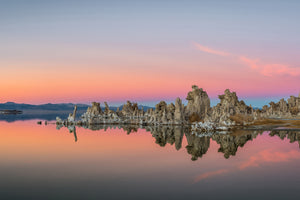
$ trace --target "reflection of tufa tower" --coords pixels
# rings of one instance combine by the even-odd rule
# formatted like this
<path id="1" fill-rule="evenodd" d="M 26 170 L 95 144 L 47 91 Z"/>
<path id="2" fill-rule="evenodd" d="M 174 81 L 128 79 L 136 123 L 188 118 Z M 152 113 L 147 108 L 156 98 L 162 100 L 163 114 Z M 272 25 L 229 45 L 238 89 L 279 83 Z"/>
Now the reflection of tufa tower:
<path id="1" fill-rule="evenodd" d="M 182 145 L 183 135 L 183 127 L 181 126 L 162 126 L 160 127 L 147 127 L 147 128 L 151 133 L 154 138 L 155 136 L 156 142 L 156 143 L 163 147 L 168 143 L 171 145 L 175 144 L 176 151 L 180 149 Z"/>
<path id="2" fill-rule="evenodd" d="M 224 135 L 218 134 L 214 134 L 212 137 L 212 139 L 216 141 L 219 145 L 220 143 L 220 147 L 218 151 L 224 153 L 224 157 L 227 159 L 231 156 L 235 156 L 238 149 L 238 147 L 242 147 L 250 140 L 252 141 L 258 134 L 258 132 L 257 131 L 251 132 L 245 132 L 241 131 L 240 133 L 235 133 L 235 135 L 229 134 Z"/>
<path id="3" fill-rule="evenodd" d="M 163 147 L 168 143 L 172 145 L 175 141 L 174 134 L 174 127 L 164 126 L 160 127 L 153 127 L 155 128 L 151 130 L 152 135 L 156 138 L 156 143 Z"/>
<path id="4" fill-rule="evenodd" d="M 68 126 L 69 132 L 74 134 L 75 142 L 77 142 L 77 140 L 76 127 L 74 126 Z"/>
<path id="5" fill-rule="evenodd" d="M 188 144 L 186 147 L 188 153 L 192 155 L 191 161 L 192 160 L 194 161 L 197 160 L 199 156 L 200 158 L 208 151 L 210 144 L 210 137 L 207 136 L 199 137 L 193 134 L 193 135 L 189 133 L 187 134 L 185 134 L 187 139 Z"/>
<path id="6" fill-rule="evenodd" d="M 298 131 L 294 131 L 278 130 L 272 130 L 269 135 L 272 137 L 276 135 L 282 140 L 283 140 L 287 137 L 290 141 L 290 143 L 294 143 L 294 142 L 298 141 L 299 147 L 300 149 L 300 132 Z"/>
<path id="7" fill-rule="evenodd" d="M 179 150 L 180 149 L 182 145 L 183 133 L 183 128 L 180 126 L 176 126 L 174 129 L 175 142 L 175 146 L 176 150 Z"/>

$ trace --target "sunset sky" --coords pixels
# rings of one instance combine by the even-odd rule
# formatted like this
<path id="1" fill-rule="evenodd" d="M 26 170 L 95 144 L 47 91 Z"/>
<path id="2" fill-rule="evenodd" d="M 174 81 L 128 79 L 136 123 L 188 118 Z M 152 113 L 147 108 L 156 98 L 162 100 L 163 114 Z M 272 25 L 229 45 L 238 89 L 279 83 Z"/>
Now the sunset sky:
<path id="1" fill-rule="evenodd" d="M 37 0 L 0 0 L 0 104 L 9 101 L 34 104 L 67 102 L 78 103 L 89 103 L 93 101 L 107 101 L 118 105 L 128 100 L 137 101 L 144 104 L 153 105 L 160 100 L 172 101 L 177 97 L 184 99 L 193 84 L 203 88 L 213 100 L 227 88 L 237 92 L 238 96 L 255 106 L 260 106 L 270 100 L 276 100 L 280 97 L 298 96 L 300 89 L 300 28 L 299 24 L 300 14 L 300 1 L 242 1 L 229 0 L 225 1 L 175 1 L 111 0 L 107 1 L 85 0 L 53 0 L 49 1 Z"/>

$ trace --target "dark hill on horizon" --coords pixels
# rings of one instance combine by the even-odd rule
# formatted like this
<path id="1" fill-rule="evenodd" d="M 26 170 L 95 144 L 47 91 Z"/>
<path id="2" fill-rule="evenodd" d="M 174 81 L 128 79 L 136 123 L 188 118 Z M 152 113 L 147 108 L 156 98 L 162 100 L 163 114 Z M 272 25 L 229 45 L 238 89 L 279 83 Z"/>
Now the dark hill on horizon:
<path id="1" fill-rule="evenodd" d="M 6 115 L 0 114 L 0 121 L 4 121 L 11 122 L 19 120 L 33 120 L 35 119 L 51 121 L 51 120 L 55 120 L 57 116 L 63 119 L 67 118 L 69 114 L 73 112 L 74 106 L 77 105 L 77 118 L 79 118 L 87 109 L 90 105 L 84 104 L 63 103 L 55 104 L 50 103 L 37 105 L 21 103 L 9 102 L 5 102 L 7 103 L 0 103 L 0 110 L 19 110 L 24 112 L 22 114 L 12 115 Z M 116 111 L 118 107 L 118 106 L 109 106 L 110 109 Z M 153 107 L 151 107 L 139 105 L 139 108 L 144 107 L 144 110 L 146 110 Z M 119 106 L 121 110 L 123 106 Z M 104 109 L 104 107 L 100 108 Z"/>
<path id="2" fill-rule="evenodd" d="M 54 104 L 50 103 L 37 105 L 31 104 L 19 103 L 11 102 L 7 102 L 5 103 L 0 103 L 0 110 L 43 110 L 56 111 L 69 110 L 73 110 L 75 105 L 77 105 L 77 110 L 87 110 L 87 108 L 91 105 L 83 104 L 63 103 Z M 121 110 L 123 106 L 123 105 L 119 106 L 109 106 L 110 109 L 115 111 L 119 107 Z M 145 111 L 146 110 L 154 107 L 152 107 L 140 105 L 138 107 L 140 108 L 143 107 Z M 103 109 L 105 108 L 101 106 L 102 110 Z"/>
<path id="3" fill-rule="evenodd" d="M 7 102 L 5 103 L 0 103 L 0 110 L 8 109 L 25 110 L 65 110 L 74 109 L 74 106 L 77 105 L 78 109 L 88 109 L 86 108 L 90 105 L 82 104 L 63 103 L 58 104 L 54 104 L 50 103 L 38 105 L 29 104 L 21 103 Z"/>

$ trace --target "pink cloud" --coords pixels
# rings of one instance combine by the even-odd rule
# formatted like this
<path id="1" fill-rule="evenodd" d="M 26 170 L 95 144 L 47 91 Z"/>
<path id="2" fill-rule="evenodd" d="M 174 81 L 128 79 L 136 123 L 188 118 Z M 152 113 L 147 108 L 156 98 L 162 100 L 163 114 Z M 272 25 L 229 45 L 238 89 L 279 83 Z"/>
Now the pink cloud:
<path id="1" fill-rule="evenodd" d="M 299 159 L 300 157 L 300 152 L 294 150 L 287 152 L 274 152 L 270 149 L 268 149 L 260 152 L 256 155 L 250 157 L 250 159 L 240 165 L 238 169 L 243 170 L 249 167 L 257 167 L 261 165 L 262 163 L 271 162 L 287 162 L 293 159 Z"/>
<path id="2" fill-rule="evenodd" d="M 213 171 L 204 173 L 199 175 L 195 177 L 194 182 L 195 183 L 200 181 L 204 179 L 206 179 L 210 177 L 216 176 L 222 174 L 227 173 L 230 171 L 226 169 L 220 169 L 222 170 Z"/>
<path id="3" fill-rule="evenodd" d="M 300 152 L 295 150 L 293 150 L 286 152 L 279 152 L 275 150 L 271 149 L 268 149 L 261 151 L 256 154 L 252 156 L 247 160 L 236 166 L 236 168 L 240 170 L 244 170 L 251 167 L 258 167 L 261 165 L 265 163 L 273 163 L 288 162 L 296 159 L 300 159 Z M 206 172 L 199 175 L 194 178 L 193 182 L 196 183 L 208 178 L 213 177 L 234 171 L 238 171 L 234 169 L 235 167 L 234 168 L 228 169 L 222 169 L 214 171 Z"/>
<path id="4" fill-rule="evenodd" d="M 223 56 L 228 56 L 231 54 L 223 51 L 215 50 L 205 46 L 201 45 L 198 43 L 194 42 L 195 47 L 199 50 L 204 52 L 216 55 Z"/>
<path id="5" fill-rule="evenodd" d="M 245 56 L 237 55 L 232 54 L 227 52 L 216 50 L 202 45 L 198 43 L 194 42 L 195 47 L 200 51 L 216 55 L 225 57 L 229 56 L 233 59 L 237 61 L 241 61 L 245 64 L 252 69 L 265 76 L 271 77 L 274 76 L 286 75 L 291 76 L 300 76 L 300 67 L 297 68 L 288 66 L 288 65 L 269 63 L 264 63 L 262 62 L 258 59 L 251 59 Z"/>
<path id="6" fill-rule="evenodd" d="M 263 63 L 256 59 L 257 60 L 250 59 L 244 56 L 241 56 L 239 57 L 240 61 L 241 61 L 253 69 L 256 70 L 263 75 L 266 76 L 282 75 L 299 76 L 300 74 L 300 68 L 293 68 L 286 65 L 278 64 L 267 64 Z"/>

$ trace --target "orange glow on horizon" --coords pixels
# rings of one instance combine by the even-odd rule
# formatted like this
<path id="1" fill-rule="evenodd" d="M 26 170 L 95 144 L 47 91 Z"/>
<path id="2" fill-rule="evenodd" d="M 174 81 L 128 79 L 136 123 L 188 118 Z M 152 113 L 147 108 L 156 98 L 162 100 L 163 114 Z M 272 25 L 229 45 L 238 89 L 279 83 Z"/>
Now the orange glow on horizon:
<path id="1" fill-rule="evenodd" d="M 191 85 L 195 84 L 204 89 L 208 93 L 211 98 L 215 98 L 224 92 L 227 88 L 237 92 L 238 96 L 251 97 L 282 96 L 297 95 L 299 92 L 299 81 L 298 77 L 292 76 L 280 76 L 266 77 L 242 63 L 238 62 L 230 56 L 220 56 L 221 58 L 217 60 L 201 56 L 197 60 L 190 58 L 186 55 L 173 60 L 169 57 L 158 56 L 151 60 L 149 55 L 141 58 L 129 53 L 129 62 L 123 55 L 124 63 L 114 62 L 111 60 L 85 65 L 81 63 L 67 64 L 63 62 L 31 62 L 27 61 L 17 62 L 0 61 L 0 66 L 8 66 L 1 71 L 5 74 L 0 81 L 0 90 L 2 95 L 0 102 L 14 101 L 20 103 L 32 103 L 36 104 L 69 102 L 76 103 L 85 103 L 94 101 L 123 102 L 127 100 L 142 102 L 145 101 L 174 100 L 178 97 L 183 99 L 191 89 Z"/>

